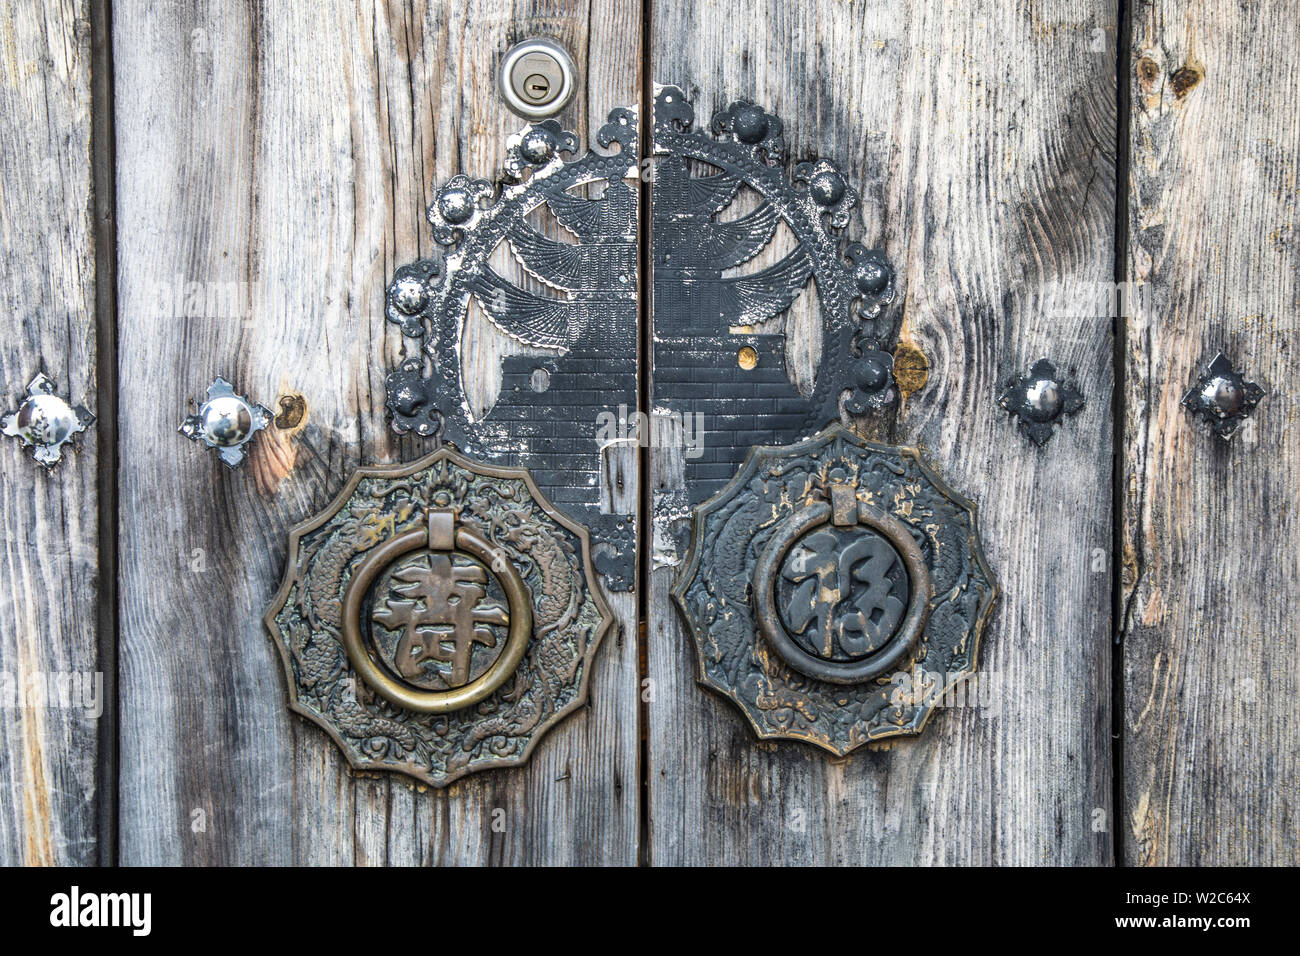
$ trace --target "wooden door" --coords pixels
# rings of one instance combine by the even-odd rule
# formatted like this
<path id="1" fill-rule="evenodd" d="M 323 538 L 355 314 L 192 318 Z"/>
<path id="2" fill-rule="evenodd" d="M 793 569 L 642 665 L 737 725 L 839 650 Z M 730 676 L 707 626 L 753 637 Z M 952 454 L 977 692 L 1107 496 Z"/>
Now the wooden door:
<path id="1" fill-rule="evenodd" d="M 811 863 L 1222 864 L 1297 863 L 1296 630 L 1287 597 L 1297 584 L 1295 349 L 1298 70 L 1282 56 L 1293 32 L 1282 0 L 1235 7 L 1147 0 L 1124 7 L 1092 0 L 724 2 L 331 2 L 320 5 L 77 1 L 15 5 L 0 22 L 0 232 L 6 253 L 0 318 L 6 411 L 42 371 L 98 421 L 48 474 L 14 440 L 3 441 L 0 649 L 0 861 L 7 863 L 254 864 Z M 382 307 L 393 269 L 432 250 L 424 212 L 437 185 L 457 173 L 492 179 L 519 121 L 496 94 L 495 62 L 516 39 L 555 37 L 575 55 L 579 91 L 558 119 L 586 141 L 616 105 L 649 110 L 656 84 L 681 86 L 702 118 L 736 100 L 757 101 L 784 119 L 789 156 L 833 158 L 863 197 L 847 234 L 886 253 L 898 272 L 901 340 L 925 356 L 929 374 L 875 438 L 914 446 L 979 508 L 982 538 L 1002 592 L 979 657 L 998 692 L 992 705 L 941 710 L 922 736 L 833 758 L 802 743 L 759 742 L 735 708 L 695 683 L 694 653 L 670 598 L 675 555 L 652 553 L 656 495 L 671 494 L 680 471 L 659 448 L 612 459 L 604 480 L 612 504 L 644 516 L 641 587 L 608 595 L 618 621 L 596 657 L 590 704 L 549 733 L 525 767 L 474 774 L 438 791 L 396 777 L 354 773 L 325 733 L 287 712 L 283 674 L 260 620 L 283 573 L 289 528 L 331 501 L 357 465 L 414 460 L 424 447 L 386 425 L 384 375 L 404 346 Z M 217 374 L 281 415 L 240 470 L 223 469 L 175 429 Z M 1077 382 L 1086 404 L 1043 448 L 1027 442 L 996 403 L 1003 386 L 1045 356 Z M 1178 404 L 1200 365 L 1222 348 L 1266 393 L 1238 438 L 1224 443 Z M 465 359 L 479 407 L 490 404 L 511 342 L 485 322 L 467 332 Z M 794 344 L 812 338 L 816 300 L 801 300 L 776 322 Z M 35 699 L 28 690 L 70 680 L 86 699 Z M 793 347 L 790 376 L 809 382 L 816 356 Z M 649 343 L 655 304 L 640 309 Z"/>

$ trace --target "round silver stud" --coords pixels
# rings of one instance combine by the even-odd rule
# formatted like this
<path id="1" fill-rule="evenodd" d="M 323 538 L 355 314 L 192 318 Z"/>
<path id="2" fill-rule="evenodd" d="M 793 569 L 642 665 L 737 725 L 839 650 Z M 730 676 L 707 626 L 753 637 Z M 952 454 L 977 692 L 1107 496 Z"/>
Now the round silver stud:
<path id="1" fill-rule="evenodd" d="M 79 424 L 75 412 L 67 401 L 55 395 L 40 395 L 26 399 L 19 408 L 16 422 L 19 434 L 28 444 L 59 444 L 68 439 Z"/>
<path id="2" fill-rule="evenodd" d="M 1025 413 L 1036 421 L 1047 422 L 1055 420 L 1061 413 L 1063 406 L 1060 383 L 1052 379 L 1035 379 L 1025 390 Z"/>
<path id="3" fill-rule="evenodd" d="M 396 280 L 390 288 L 390 294 L 395 307 L 405 315 L 413 315 L 421 311 L 427 303 L 428 299 L 424 284 L 418 278 L 408 275 Z"/>
<path id="4" fill-rule="evenodd" d="M 253 419 L 250 407 L 244 400 L 235 396 L 217 398 L 204 404 L 200 409 L 201 433 L 205 441 L 212 445 L 223 447 L 229 447 L 237 445 L 246 439 L 250 433 Z"/>
<path id="5" fill-rule="evenodd" d="M 1217 376 L 1207 383 L 1202 390 L 1202 397 L 1205 404 L 1212 409 L 1214 414 L 1220 418 L 1226 418 L 1240 413 L 1245 401 L 1245 396 L 1240 383 L 1227 377 Z"/>
<path id="6" fill-rule="evenodd" d="M 257 432 L 267 427 L 273 418 L 270 410 L 235 393 L 230 383 L 219 377 L 208 388 L 207 399 L 195 414 L 187 417 L 179 428 L 180 433 L 207 447 L 217 449 L 218 457 L 232 469 L 242 462 L 246 454 L 246 446 Z"/>
<path id="7" fill-rule="evenodd" d="M 1237 371 L 1226 355 L 1220 352 L 1213 357 L 1184 396 L 1182 404 L 1207 422 L 1215 433 L 1225 439 L 1231 438 L 1264 396 L 1263 389 L 1256 383 L 1246 380 L 1241 372 Z"/>
<path id="8" fill-rule="evenodd" d="M 1040 447 L 1052 438 L 1054 426 L 1063 423 L 1066 416 L 1074 415 L 1083 407 L 1084 401 L 1082 394 L 1059 375 L 1053 363 L 1045 358 L 1036 362 L 1027 375 L 1012 381 L 999 398 L 999 405 L 1016 418 L 1020 431 Z"/>
<path id="9" fill-rule="evenodd" d="M 27 395 L 17 410 L 6 415 L 0 421 L 4 434 L 18 439 L 24 447 L 31 447 L 33 459 L 51 468 L 60 461 L 63 445 L 94 422 L 94 417 L 84 407 L 74 406 L 56 394 L 54 383 L 43 374 L 38 374 L 27 387 Z"/>

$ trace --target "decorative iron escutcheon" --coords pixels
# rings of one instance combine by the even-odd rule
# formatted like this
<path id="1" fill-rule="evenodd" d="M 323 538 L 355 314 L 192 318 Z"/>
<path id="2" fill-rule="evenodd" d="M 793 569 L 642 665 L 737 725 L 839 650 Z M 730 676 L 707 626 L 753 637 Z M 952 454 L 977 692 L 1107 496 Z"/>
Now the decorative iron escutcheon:
<path id="1" fill-rule="evenodd" d="M 896 296 L 895 274 L 881 253 L 841 238 L 859 195 L 828 160 L 803 160 L 787 176 L 782 122 L 756 105 L 739 101 L 714 115 L 707 131 L 696 127 L 694 107 L 676 86 L 656 90 L 653 143 L 654 376 L 651 402 L 682 416 L 698 416 L 698 456 L 683 455 L 684 488 L 655 502 L 656 562 L 674 564 L 684 513 L 694 519 L 674 594 L 696 648 L 699 681 L 735 702 L 760 737 L 804 740 L 841 756 L 870 741 L 920 732 L 945 691 L 975 671 L 980 634 L 996 599 L 996 585 L 980 548 L 973 505 L 946 485 L 915 450 L 868 442 L 858 435 L 879 428 L 898 397 L 893 367 L 898 335 L 887 309 Z M 819 372 L 807 394 L 789 380 L 782 318 L 812 280 L 822 320 Z M 771 245 L 779 223 L 795 245 L 766 268 L 745 268 Z M 752 212 L 731 210 L 744 189 Z"/>
<path id="2" fill-rule="evenodd" d="M 579 152 L 579 138 L 552 119 L 529 125 L 509 140 L 502 179 L 495 184 L 458 174 L 439 187 L 427 215 L 440 250 L 426 259 L 398 268 L 388 289 L 386 316 L 418 347 L 387 376 L 386 408 L 395 431 L 448 441 L 467 454 L 495 464 L 526 467 L 553 503 L 581 519 L 592 535 L 597 570 L 611 590 L 631 590 L 635 581 L 637 520 L 633 514 L 608 513 L 602 481 L 621 428 L 598 423 L 622 420 L 637 409 L 638 201 L 637 114 L 631 108 L 615 108 L 594 136 L 598 148 Z M 464 379 L 462 346 L 473 307 L 497 329 L 531 351 L 511 354 L 501 361 L 501 389 L 493 405 L 480 417 L 472 413 Z M 494 258 L 518 264 L 521 274 L 501 271 Z"/>
<path id="3" fill-rule="evenodd" d="M 356 769 L 400 771 L 437 788 L 475 770 L 521 764 L 545 731 L 585 702 L 593 654 L 614 619 L 595 585 L 587 531 L 553 508 L 524 469 L 484 465 L 446 446 L 413 464 L 359 469 L 327 510 L 292 530 L 286 577 L 264 621 L 282 656 L 293 709 L 327 730 Z"/>

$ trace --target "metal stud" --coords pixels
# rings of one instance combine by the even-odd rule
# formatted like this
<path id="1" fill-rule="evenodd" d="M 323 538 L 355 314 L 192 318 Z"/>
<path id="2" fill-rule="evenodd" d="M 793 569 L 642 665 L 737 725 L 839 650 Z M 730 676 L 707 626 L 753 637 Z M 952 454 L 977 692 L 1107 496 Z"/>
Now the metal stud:
<path id="1" fill-rule="evenodd" d="M 845 408 L 851 415 L 862 415 L 873 409 L 881 409 L 893 401 L 895 380 L 893 376 L 894 356 L 890 353 L 877 350 L 864 350 L 862 357 L 855 362 L 852 368 L 852 380 L 849 395 L 845 402 Z"/>
<path id="2" fill-rule="evenodd" d="M 1043 446 L 1052 437 L 1054 425 L 1063 421 L 1064 417 L 1077 413 L 1084 405 L 1083 395 L 1074 387 L 1066 383 L 1051 361 L 1044 358 L 1037 361 L 1026 376 L 1012 380 L 999 399 L 1000 406 L 1018 419 L 1019 430 L 1039 446 Z"/>
<path id="3" fill-rule="evenodd" d="M 1182 404 L 1209 423 L 1213 431 L 1225 440 L 1231 438 L 1263 397 L 1263 391 L 1256 383 L 1245 380 L 1242 374 L 1234 369 L 1232 363 L 1223 352 L 1219 352 L 1203 369 L 1198 378 L 1182 399 Z"/>
<path id="4" fill-rule="evenodd" d="M 87 428 L 96 418 L 82 406 L 73 406 L 65 399 L 57 395 L 55 383 L 42 373 L 38 373 L 27 387 L 26 397 L 16 411 L 8 413 L 0 421 L 0 427 L 5 435 L 19 439 L 23 446 L 32 448 L 32 458 L 51 469 L 61 460 L 62 446 Z"/>
<path id="5" fill-rule="evenodd" d="M 221 461 L 231 468 L 237 467 L 245 458 L 247 445 L 258 431 L 265 429 L 272 422 L 273 416 L 270 410 L 235 393 L 230 383 L 219 376 L 208 388 L 206 401 L 201 405 L 197 413 L 187 417 L 178 429 L 181 434 L 210 448 L 215 448 Z"/>

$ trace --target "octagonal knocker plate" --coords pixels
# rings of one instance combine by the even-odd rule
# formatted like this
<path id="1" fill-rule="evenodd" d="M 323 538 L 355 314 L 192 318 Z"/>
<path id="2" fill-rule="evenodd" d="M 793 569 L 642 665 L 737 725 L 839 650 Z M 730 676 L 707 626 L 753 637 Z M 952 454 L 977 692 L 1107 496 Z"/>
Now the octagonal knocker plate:
<path id="1" fill-rule="evenodd" d="M 841 425 L 832 425 L 813 438 L 789 446 L 754 448 L 733 480 L 696 510 L 689 555 L 673 592 L 696 646 L 699 681 L 736 703 L 760 737 L 803 740 L 841 756 L 870 741 L 919 733 L 948 688 L 975 672 L 980 636 L 996 599 L 997 586 L 980 547 L 974 505 L 955 492 L 911 450 L 864 441 Z"/>
<path id="2" fill-rule="evenodd" d="M 280 651 L 290 691 L 291 708 L 329 731 L 356 769 L 399 771 L 438 787 L 474 770 L 522 764 L 541 735 L 584 702 L 593 655 L 614 618 L 595 586 L 587 530 L 554 510 L 525 469 L 483 465 L 446 446 L 410 465 L 360 469 L 326 511 L 292 530 L 286 577 L 264 621 Z"/>

